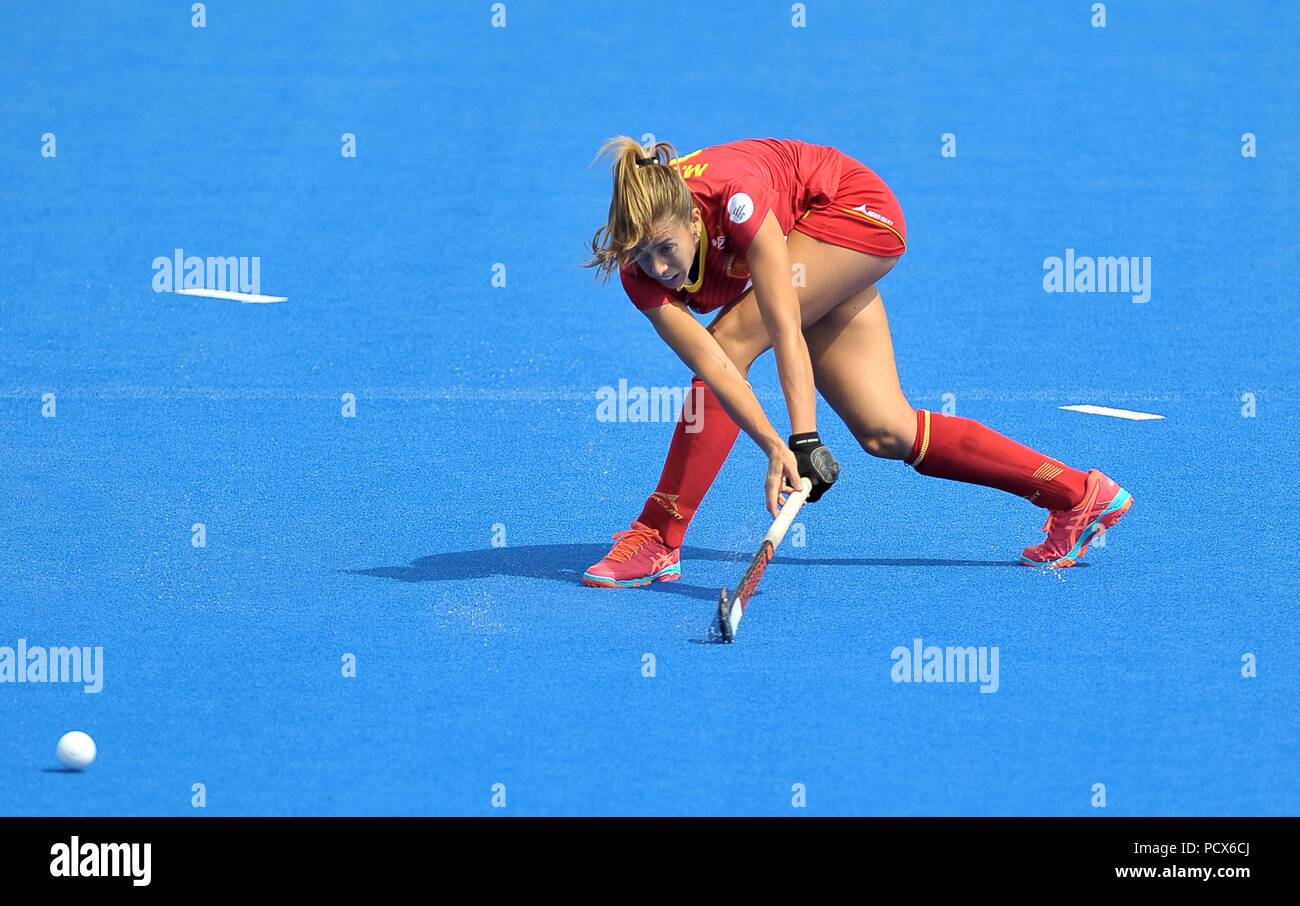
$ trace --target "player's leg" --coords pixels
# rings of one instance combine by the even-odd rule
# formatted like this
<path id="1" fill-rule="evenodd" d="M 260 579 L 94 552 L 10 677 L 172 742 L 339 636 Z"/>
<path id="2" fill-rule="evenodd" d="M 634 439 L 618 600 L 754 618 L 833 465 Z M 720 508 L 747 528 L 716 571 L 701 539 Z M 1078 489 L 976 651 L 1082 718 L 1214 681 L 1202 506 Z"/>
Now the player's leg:
<path id="1" fill-rule="evenodd" d="M 708 387 L 696 377 L 692 384 L 692 395 L 700 400 L 699 415 L 691 426 L 677 425 L 660 479 L 637 521 L 658 531 L 666 547 L 679 548 L 689 523 L 733 446 L 739 430 Z M 801 319 L 806 330 L 836 307 L 840 301 L 883 278 L 898 260 L 867 255 L 819 241 L 799 233 L 791 233 L 787 241 L 791 262 L 801 268 L 796 290 L 800 299 Z M 742 375 L 771 345 L 752 287 L 719 314 L 708 328 Z"/>
<path id="2" fill-rule="evenodd" d="M 889 459 L 904 459 L 913 447 L 917 428 L 916 414 L 901 390 L 883 301 L 877 287 L 872 286 L 851 296 L 805 332 L 818 391 L 849 428 L 864 450 L 874 456 Z"/>
<path id="3" fill-rule="evenodd" d="M 800 301 L 801 319 L 805 331 L 831 313 L 846 299 L 873 286 L 893 268 L 899 258 L 870 255 L 824 242 L 793 231 L 786 240 L 792 268 L 798 270 L 791 275 Z M 754 361 L 771 347 L 752 286 L 734 303 L 726 307 L 707 328 L 743 375 Z"/>
<path id="4" fill-rule="evenodd" d="M 912 410 L 899 385 L 884 302 L 875 286 L 850 298 L 805 332 L 818 390 L 855 435 L 864 450 L 881 458 L 902 459 L 922 474 L 997 488 L 1026 498 L 1049 511 L 1047 542 L 1026 549 L 1021 560 L 1055 566 L 1071 566 L 1085 551 L 1092 534 L 1114 524 L 1132 503 L 1129 494 L 1099 471 L 1082 472 L 1020 444 L 975 421 L 925 410 Z"/>
<path id="5" fill-rule="evenodd" d="M 679 548 L 692 518 L 733 447 L 740 430 L 708 387 L 696 377 L 691 385 L 692 417 L 681 419 L 675 429 L 659 481 L 630 530 L 615 535 L 617 543 L 603 559 L 585 570 L 584 584 L 605 587 L 627 587 L 674 579 L 680 576 Z M 791 263 L 798 268 L 792 273 L 805 327 L 820 319 L 843 299 L 882 278 L 898 260 L 856 252 L 794 232 L 787 239 Z M 722 310 L 708 328 L 742 374 L 770 346 L 753 288 Z"/>

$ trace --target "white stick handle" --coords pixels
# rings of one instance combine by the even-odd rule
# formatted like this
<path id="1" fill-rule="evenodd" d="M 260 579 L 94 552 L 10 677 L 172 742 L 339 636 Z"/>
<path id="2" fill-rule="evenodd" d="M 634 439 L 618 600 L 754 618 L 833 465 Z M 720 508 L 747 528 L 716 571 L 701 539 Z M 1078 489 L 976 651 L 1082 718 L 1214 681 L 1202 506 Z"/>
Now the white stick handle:
<path id="1" fill-rule="evenodd" d="M 780 544 L 800 509 L 806 500 L 811 490 L 811 482 L 809 478 L 803 476 L 800 481 L 800 489 L 790 494 L 765 537 L 766 541 L 770 542 L 775 550 Z"/>

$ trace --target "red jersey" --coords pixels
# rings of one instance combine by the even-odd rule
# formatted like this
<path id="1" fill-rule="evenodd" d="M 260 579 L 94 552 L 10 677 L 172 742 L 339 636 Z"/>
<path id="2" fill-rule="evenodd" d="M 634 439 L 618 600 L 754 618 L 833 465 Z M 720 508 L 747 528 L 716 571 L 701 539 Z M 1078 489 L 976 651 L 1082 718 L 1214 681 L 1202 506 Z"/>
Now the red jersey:
<path id="1" fill-rule="evenodd" d="M 698 313 L 710 312 L 737 299 L 749 285 L 749 270 L 745 255 L 768 211 L 773 212 L 786 235 L 805 212 L 830 204 L 839 185 L 846 156 L 833 147 L 779 139 L 748 139 L 706 148 L 669 161 L 684 177 L 702 216 L 703 232 L 689 276 L 693 280 L 678 290 L 667 290 L 662 283 L 646 275 L 634 261 L 619 272 L 626 292 L 638 309 L 646 310 L 681 300 Z"/>

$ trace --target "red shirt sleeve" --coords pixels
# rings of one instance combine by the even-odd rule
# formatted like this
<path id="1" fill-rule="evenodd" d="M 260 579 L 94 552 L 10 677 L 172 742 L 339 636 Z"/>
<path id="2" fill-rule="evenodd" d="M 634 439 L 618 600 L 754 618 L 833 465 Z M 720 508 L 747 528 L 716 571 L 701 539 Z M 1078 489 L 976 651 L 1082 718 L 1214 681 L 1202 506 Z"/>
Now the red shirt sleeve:
<path id="1" fill-rule="evenodd" d="M 660 286 L 655 284 L 641 276 L 637 265 L 633 264 L 620 270 L 620 278 L 625 291 L 637 309 L 643 311 L 673 303 L 676 299 Z"/>
<path id="2" fill-rule="evenodd" d="M 767 214 L 772 209 L 777 199 L 775 191 L 759 178 L 747 176 L 729 181 L 724 189 L 723 204 L 723 223 L 724 231 L 736 249 L 742 252 L 747 251 Z"/>

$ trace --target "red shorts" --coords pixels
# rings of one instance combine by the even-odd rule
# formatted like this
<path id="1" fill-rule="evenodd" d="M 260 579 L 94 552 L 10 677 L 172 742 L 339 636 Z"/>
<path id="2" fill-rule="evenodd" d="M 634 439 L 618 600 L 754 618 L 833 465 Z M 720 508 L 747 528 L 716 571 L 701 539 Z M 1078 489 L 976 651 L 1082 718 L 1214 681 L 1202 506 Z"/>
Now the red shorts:
<path id="1" fill-rule="evenodd" d="M 846 156 L 839 186 L 830 202 L 810 209 L 794 224 L 793 229 L 816 239 L 849 249 L 885 258 L 900 257 L 906 249 L 906 229 L 902 209 L 893 193 L 882 179 L 861 163 Z"/>

